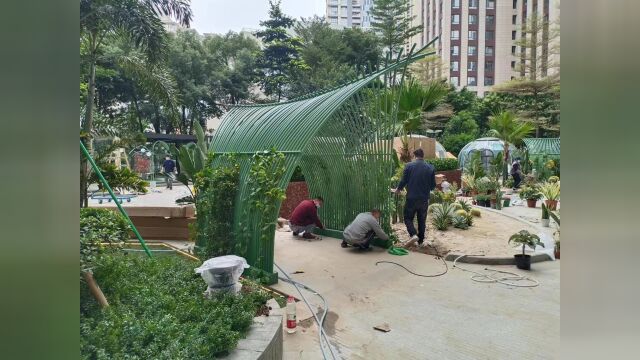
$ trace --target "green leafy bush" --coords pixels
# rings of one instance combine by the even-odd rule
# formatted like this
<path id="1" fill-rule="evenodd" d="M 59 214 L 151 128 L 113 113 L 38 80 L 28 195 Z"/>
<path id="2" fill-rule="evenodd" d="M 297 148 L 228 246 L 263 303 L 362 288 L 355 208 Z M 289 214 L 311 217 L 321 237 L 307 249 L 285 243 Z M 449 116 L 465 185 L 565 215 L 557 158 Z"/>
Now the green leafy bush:
<path id="1" fill-rule="evenodd" d="M 128 223 L 122 215 L 109 209 L 85 208 L 80 208 L 80 262 L 82 270 L 87 270 L 94 266 L 100 256 L 105 253 L 120 248 L 116 245 L 120 245 L 130 238 Z M 102 243 L 108 243 L 113 245 L 102 245 Z"/>
<path id="2" fill-rule="evenodd" d="M 122 193 L 126 190 L 141 193 L 146 193 L 149 185 L 147 181 L 141 179 L 139 175 L 126 168 L 119 169 L 113 164 L 100 164 L 101 173 L 111 188 Z M 89 183 L 97 183 L 100 190 L 102 191 L 106 191 L 106 189 L 98 177 L 97 173 L 93 172 L 89 178 Z"/>
<path id="3" fill-rule="evenodd" d="M 454 155 L 458 156 L 460 151 L 466 145 L 476 139 L 476 135 L 465 133 L 459 134 L 447 134 L 443 137 L 442 142 L 443 147 L 449 152 L 450 152 Z"/>
<path id="4" fill-rule="evenodd" d="M 197 215 L 196 228 L 196 253 L 203 258 L 207 258 L 231 254 L 236 243 L 233 231 L 235 199 L 237 193 L 240 175 L 240 167 L 234 156 L 225 154 L 216 167 L 212 166 L 213 156 L 208 157 L 207 164 L 196 176 L 197 201 L 196 206 Z"/>
<path id="5" fill-rule="evenodd" d="M 219 294 L 211 300 L 205 299 L 203 295 L 206 285 L 202 279 L 194 274 L 194 269 L 198 264 L 182 257 L 168 256 L 151 259 L 139 256 L 111 256 L 105 258 L 103 264 L 93 272 L 111 306 L 102 310 L 91 296 L 85 284 L 81 285 L 80 320 L 80 345 L 81 357 L 87 359 L 209 359 L 226 353 L 236 347 L 238 341 L 248 329 L 258 309 L 269 297 L 265 292 L 250 284 L 244 284 L 240 295 Z"/>
<path id="6" fill-rule="evenodd" d="M 455 170 L 459 168 L 458 164 L 458 160 L 453 158 L 446 158 L 442 159 L 437 158 L 433 159 L 425 159 L 425 163 L 426 162 L 434 166 L 436 171 L 440 171 Z"/>

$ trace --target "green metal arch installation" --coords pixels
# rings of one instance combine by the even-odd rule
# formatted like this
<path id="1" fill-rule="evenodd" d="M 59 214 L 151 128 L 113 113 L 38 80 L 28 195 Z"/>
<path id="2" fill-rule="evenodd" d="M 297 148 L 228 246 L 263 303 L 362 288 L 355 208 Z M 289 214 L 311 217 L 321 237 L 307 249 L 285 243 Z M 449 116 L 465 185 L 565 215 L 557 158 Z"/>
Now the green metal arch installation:
<path id="1" fill-rule="evenodd" d="M 388 216 L 390 203 L 389 180 L 393 174 L 393 141 L 397 106 L 387 84 L 401 85 L 405 68 L 409 63 L 431 54 L 421 54 L 419 50 L 416 55 L 411 55 L 381 70 L 329 91 L 282 103 L 258 105 L 236 106 L 223 117 L 221 125 L 214 135 L 211 151 L 217 154 L 237 153 L 241 167 L 240 186 L 235 204 L 235 228 L 242 221 L 241 217 L 252 216 L 249 208 L 248 179 L 251 157 L 255 153 L 273 148 L 285 154 L 287 171 L 279 181 L 280 188 L 285 189 L 296 166 L 300 165 L 304 174 L 311 194 L 322 196 L 325 201 L 319 213 L 326 228 L 341 232 L 358 213 L 376 207 Z M 246 245 L 247 251 L 245 255 L 250 265 L 273 275 L 274 234 L 266 241 L 257 234 L 252 234 Z M 279 205 L 268 222 L 276 222 Z"/>

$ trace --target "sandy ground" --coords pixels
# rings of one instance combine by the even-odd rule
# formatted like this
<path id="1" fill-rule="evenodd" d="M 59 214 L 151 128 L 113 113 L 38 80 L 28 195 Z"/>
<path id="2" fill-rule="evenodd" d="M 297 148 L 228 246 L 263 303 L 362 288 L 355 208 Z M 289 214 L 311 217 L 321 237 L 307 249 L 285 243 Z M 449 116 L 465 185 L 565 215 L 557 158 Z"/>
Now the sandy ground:
<path id="1" fill-rule="evenodd" d="M 443 256 L 450 252 L 469 254 L 483 254 L 487 256 L 493 256 L 508 257 L 521 251 L 508 244 L 508 238 L 513 234 L 524 229 L 536 234 L 537 229 L 505 216 L 481 209 L 482 214 L 480 218 L 475 216 L 473 226 L 466 230 L 451 227 L 446 231 L 437 230 L 430 224 L 429 215 L 427 219 L 427 241 L 434 241 L 435 252 L 431 247 L 420 248 L 413 246 L 406 246 L 411 250 L 428 253 L 434 255 L 438 254 Z M 403 223 L 392 224 L 392 226 L 401 243 L 407 242 L 409 238 L 406 227 Z"/>

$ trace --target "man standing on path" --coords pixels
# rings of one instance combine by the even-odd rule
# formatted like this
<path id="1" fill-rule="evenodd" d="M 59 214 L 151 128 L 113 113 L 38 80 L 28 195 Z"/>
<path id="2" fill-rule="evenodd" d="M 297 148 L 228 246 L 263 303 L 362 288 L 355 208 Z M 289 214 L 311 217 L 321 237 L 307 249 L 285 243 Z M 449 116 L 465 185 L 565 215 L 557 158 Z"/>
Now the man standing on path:
<path id="1" fill-rule="evenodd" d="M 289 224 L 294 236 L 298 236 L 301 232 L 304 239 L 317 239 L 312 233 L 314 227 L 325 229 L 317 214 L 317 209 L 321 207 L 323 203 L 323 197 L 318 196 L 310 200 L 304 200 L 295 208 L 290 217 Z"/>
<path id="2" fill-rule="evenodd" d="M 368 249 L 375 235 L 382 240 L 389 240 L 388 236 L 380 226 L 379 221 L 381 214 L 380 210 L 376 209 L 373 209 L 369 212 L 364 212 L 357 215 L 353 222 L 348 225 L 343 232 L 344 238 L 341 245 L 344 249 L 350 245 L 363 249 Z"/>
<path id="3" fill-rule="evenodd" d="M 414 161 L 405 165 L 402 178 L 398 185 L 397 189 L 391 190 L 394 192 L 400 191 L 406 186 L 407 192 L 404 210 L 404 222 L 411 237 L 410 242 L 413 243 L 417 240 L 419 246 L 423 245 L 425 234 L 427 212 L 430 192 L 435 189 L 436 184 L 435 179 L 435 168 L 424 161 L 424 154 L 423 149 L 419 148 L 413 152 L 415 157 Z M 414 228 L 413 219 L 417 214 L 418 231 Z"/>
<path id="4" fill-rule="evenodd" d="M 170 155 L 166 155 L 165 160 L 163 163 L 163 170 L 165 174 L 166 177 L 167 189 L 171 190 L 172 188 L 172 183 L 174 179 L 173 175 L 176 171 L 176 167 L 175 162 L 171 159 Z"/>

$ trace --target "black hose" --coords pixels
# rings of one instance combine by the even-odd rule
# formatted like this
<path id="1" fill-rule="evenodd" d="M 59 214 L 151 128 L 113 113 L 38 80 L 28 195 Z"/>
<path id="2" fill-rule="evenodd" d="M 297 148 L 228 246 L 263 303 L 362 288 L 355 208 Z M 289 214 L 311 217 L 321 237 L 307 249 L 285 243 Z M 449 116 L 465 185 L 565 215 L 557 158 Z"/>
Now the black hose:
<path id="1" fill-rule="evenodd" d="M 441 259 L 445 266 L 445 271 L 437 274 L 429 275 L 419 274 L 412 271 L 400 264 L 392 261 L 379 261 L 374 264 L 377 265 L 380 263 L 388 263 L 396 265 L 401 267 L 411 274 L 416 276 L 429 278 L 434 277 L 442 276 L 448 272 L 448 266 L 445 260 L 441 257 L 439 257 L 440 261 Z"/>

